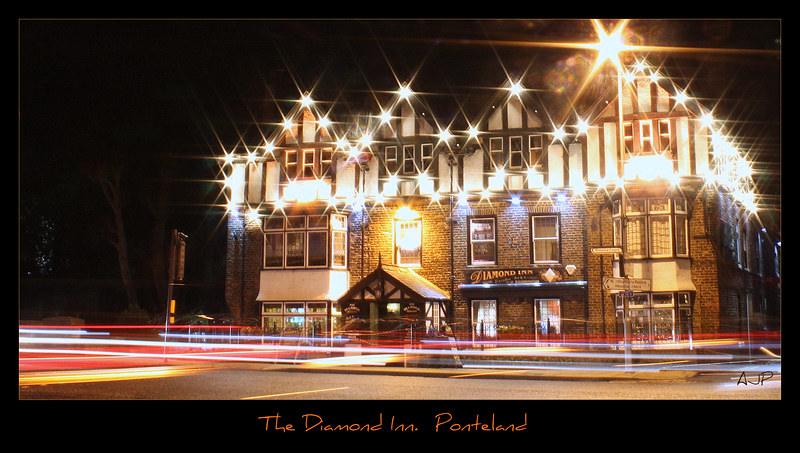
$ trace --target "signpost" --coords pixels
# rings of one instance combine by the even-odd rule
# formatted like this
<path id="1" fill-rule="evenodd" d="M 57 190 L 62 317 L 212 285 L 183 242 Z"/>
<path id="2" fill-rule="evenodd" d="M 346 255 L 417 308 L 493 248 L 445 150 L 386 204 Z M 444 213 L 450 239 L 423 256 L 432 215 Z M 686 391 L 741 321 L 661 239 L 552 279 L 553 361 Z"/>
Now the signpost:
<path id="1" fill-rule="evenodd" d="M 188 236 L 173 229 L 171 233 L 168 268 L 167 303 L 167 310 L 165 322 L 164 343 L 164 360 L 167 361 L 166 351 L 166 347 L 168 336 L 168 326 L 175 323 L 175 300 L 173 297 L 173 290 L 174 286 L 183 286 L 184 277 L 186 242 Z"/>
<path id="2" fill-rule="evenodd" d="M 615 291 L 625 291 L 648 292 L 651 290 L 651 279 L 622 278 L 608 277 L 603 280 L 603 287 L 608 290 Z"/>
<path id="3" fill-rule="evenodd" d="M 595 255 L 615 255 L 623 253 L 622 247 L 591 247 L 591 253 Z"/>

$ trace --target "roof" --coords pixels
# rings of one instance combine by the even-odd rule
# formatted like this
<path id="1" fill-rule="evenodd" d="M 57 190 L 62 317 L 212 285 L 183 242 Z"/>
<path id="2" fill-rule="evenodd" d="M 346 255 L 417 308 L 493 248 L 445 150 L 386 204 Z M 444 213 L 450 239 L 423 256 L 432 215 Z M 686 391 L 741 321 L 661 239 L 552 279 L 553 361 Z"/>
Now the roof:
<path id="1" fill-rule="evenodd" d="M 368 287 L 375 281 L 388 281 L 399 287 L 406 293 L 410 295 L 415 299 L 427 301 L 443 301 L 450 300 L 450 295 L 445 291 L 434 284 L 411 269 L 392 265 L 383 265 L 379 263 L 378 267 L 372 272 L 350 288 L 337 302 L 341 302 L 353 299 L 359 292 Z"/>

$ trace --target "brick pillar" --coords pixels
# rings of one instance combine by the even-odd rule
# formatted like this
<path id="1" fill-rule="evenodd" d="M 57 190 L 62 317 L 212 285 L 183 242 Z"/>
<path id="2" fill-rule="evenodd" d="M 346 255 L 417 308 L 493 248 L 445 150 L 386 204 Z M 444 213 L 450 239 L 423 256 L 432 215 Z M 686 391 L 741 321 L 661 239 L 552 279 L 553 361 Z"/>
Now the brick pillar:
<path id="1" fill-rule="evenodd" d="M 610 294 L 603 290 L 603 278 L 612 277 L 612 256 L 595 255 L 591 253 L 591 247 L 611 246 L 613 242 L 613 227 L 611 213 L 607 198 L 602 190 L 598 190 L 592 195 L 587 196 L 586 211 L 586 238 L 588 242 L 588 265 L 587 274 L 589 298 L 589 336 L 616 336 L 616 321 L 613 300 Z"/>

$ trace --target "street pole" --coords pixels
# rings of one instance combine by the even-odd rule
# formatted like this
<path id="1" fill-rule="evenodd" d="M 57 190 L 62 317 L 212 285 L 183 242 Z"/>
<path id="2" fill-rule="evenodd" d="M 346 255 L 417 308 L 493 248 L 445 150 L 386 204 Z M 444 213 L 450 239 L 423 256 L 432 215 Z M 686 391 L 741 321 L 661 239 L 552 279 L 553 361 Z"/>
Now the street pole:
<path id="1" fill-rule="evenodd" d="M 624 131 L 622 69 L 621 62 L 619 66 L 615 65 L 617 72 L 617 83 L 618 97 L 617 101 L 618 117 L 618 144 L 619 148 L 618 169 L 618 179 L 623 182 L 624 162 L 626 152 L 625 148 Z M 623 318 L 625 368 L 627 372 L 630 370 L 631 362 L 630 325 L 628 295 L 626 290 L 622 297 L 623 301 Z M 620 256 L 619 263 L 619 269 L 620 277 L 627 278 L 624 267 L 624 257 L 626 238 L 625 232 L 627 219 L 626 214 L 624 183 L 620 188 L 620 230 L 623 252 Z M 612 205 L 612 215 L 613 213 L 613 203 Z"/>

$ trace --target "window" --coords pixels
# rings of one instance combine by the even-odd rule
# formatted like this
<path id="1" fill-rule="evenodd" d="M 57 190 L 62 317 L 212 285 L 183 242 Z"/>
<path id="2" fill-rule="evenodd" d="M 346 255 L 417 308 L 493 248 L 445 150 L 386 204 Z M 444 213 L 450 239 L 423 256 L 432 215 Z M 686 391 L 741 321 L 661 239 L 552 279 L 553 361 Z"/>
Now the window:
<path id="1" fill-rule="evenodd" d="M 497 304 L 496 300 L 473 300 L 471 303 L 471 311 L 473 339 L 479 341 L 487 339 L 494 339 L 497 335 Z"/>
<path id="2" fill-rule="evenodd" d="M 433 144 L 421 144 L 422 171 L 427 171 L 432 163 L 433 157 Z"/>
<path id="3" fill-rule="evenodd" d="M 536 338 L 537 340 L 555 337 L 560 338 L 561 330 L 561 322 L 560 299 L 535 299 L 535 318 Z"/>
<path id="4" fill-rule="evenodd" d="M 640 151 L 643 153 L 652 153 L 654 149 L 653 147 L 652 128 L 652 120 L 639 120 L 640 130 Z"/>
<path id="5" fill-rule="evenodd" d="M 543 140 L 542 135 L 529 135 L 529 166 L 532 168 L 536 166 L 542 157 L 543 149 Z"/>
<path id="6" fill-rule="evenodd" d="M 398 167 L 397 158 L 397 146 L 387 146 L 385 149 L 385 160 L 388 171 L 393 173 L 397 172 Z"/>
<path id="7" fill-rule="evenodd" d="M 339 214 L 334 214 L 331 219 L 332 241 L 332 267 L 341 268 L 346 268 L 347 264 L 347 217 Z"/>
<path id="8" fill-rule="evenodd" d="M 659 139 L 659 151 L 664 152 L 670 152 L 672 147 L 671 142 L 670 119 L 658 119 Z"/>
<path id="9" fill-rule="evenodd" d="M 329 333 L 327 318 L 328 314 L 328 302 L 263 302 L 262 307 L 262 327 L 266 334 L 274 335 L 319 337 Z"/>
<path id="10" fill-rule="evenodd" d="M 496 258 L 496 231 L 494 218 L 476 218 L 470 220 L 470 264 L 475 265 L 494 265 L 497 263 Z"/>
<path id="11" fill-rule="evenodd" d="M 298 163 L 297 150 L 285 150 L 285 166 L 287 178 L 291 179 L 295 179 L 297 176 Z"/>
<path id="12" fill-rule="evenodd" d="M 316 151 L 312 149 L 313 150 L 303 150 L 302 177 L 305 179 L 314 179 L 315 175 Z"/>
<path id="13" fill-rule="evenodd" d="M 559 250 L 559 219 L 557 215 L 549 216 L 536 215 L 531 217 L 532 227 L 532 247 L 533 263 L 556 263 L 560 261 Z"/>
<path id="14" fill-rule="evenodd" d="M 490 140 L 490 154 L 491 160 L 495 168 L 503 168 L 505 164 L 503 145 L 503 137 L 491 137 Z"/>
<path id="15" fill-rule="evenodd" d="M 396 264 L 401 266 L 414 267 L 421 267 L 422 220 L 411 220 L 409 221 L 395 221 L 395 250 Z"/>
<path id="16" fill-rule="evenodd" d="M 441 304 L 438 302 L 425 302 L 425 314 L 426 334 L 438 334 L 442 325 L 442 321 L 445 317 Z"/>
<path id="17" fill-rule="evenodd" d="M 320 177 L 331 176 L 329 174 L 332 162 L 333 150 L 329 148 L 321 150 L 320 171 Z"/>
<path id="18" fill-rule="evenodd" d="M 649 221 L 650 257 L 668 257 L 672 256 L 672 237 L 671 230 L 670 199 L 655 199 L 649 201 Z"/>
<path id="19" fill-rule="evenodd" d="M 626 221 L 624 229 L 626 258 L 639 258 L 688 257 L 688 219 L 687 204 L 685 198 L 659 198 L 657 199 L 636 199 L 626 200 L 625 206 L 626 216 Z M 622 233 L 622 219 L 619 212 L 618 201 L 614 201 L 613 215 L 614 245 L 621 245 Z"/>
<path id="20" fill-rule="evenodd" d="M 328 255 L 329 217 L 325 214 L 315 216 L 293 216 L 268 218 L 264 220 L 264 268 L 283 268 L 328 267 Z M 335 240 L 335 246 L 344 251 L 344 258 L 336 258 L 342 267 L 346 267 L 346 216 L 338 221 L 345 224 L 344 231 L 340 231 Z M 335 230 L 335 222 L 331 219 L 331 229 Z"/>
<path id="21" fill-rule="evenodd" d="M 511 137 L 509 140 L 509 167 L 513 169 L 521 169 L 523 165 L 522 137 Z"/>
<path id="22" fill-rule="evenodd" d="M 415 158 L 415 145 L 403 145 L 403 173 L 408 175 L 409 174 L 414 174 L 416 169 Z"/>
<path id="23" fill-rule="evenodd" d="M 623 133 L 625 145 L 625 149 L 627 153 L 634 153 L 633 144 L 633 126 L 632 122 L 623 122 Z"/>

